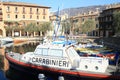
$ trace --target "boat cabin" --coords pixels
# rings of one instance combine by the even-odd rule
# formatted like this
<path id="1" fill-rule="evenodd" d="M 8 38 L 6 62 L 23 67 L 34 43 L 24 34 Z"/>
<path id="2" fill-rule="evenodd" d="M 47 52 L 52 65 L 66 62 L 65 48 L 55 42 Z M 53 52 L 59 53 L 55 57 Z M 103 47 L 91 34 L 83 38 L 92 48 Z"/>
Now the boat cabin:
<path id="1" fill-rule="evenodd" d="M 34 52 L 28 52 L 22 56 L 22 61 L 26 62 L 27 63 L 31 63 L 36 65 L 40 65 L 49 67 L 60 68 L 67 69 L 88 71 L 101 72 L 105 72 L 106 69 L 108 65 L 108 60 L 107 58 L 89 57 L 83 57 L 79 56 L 79 54 L 75 51 L 74 47 L 69 45 L 70 46 L 54 45 L 48 45 L 40 44 L 42 45 L 38 45 L 35 50 Z"/>

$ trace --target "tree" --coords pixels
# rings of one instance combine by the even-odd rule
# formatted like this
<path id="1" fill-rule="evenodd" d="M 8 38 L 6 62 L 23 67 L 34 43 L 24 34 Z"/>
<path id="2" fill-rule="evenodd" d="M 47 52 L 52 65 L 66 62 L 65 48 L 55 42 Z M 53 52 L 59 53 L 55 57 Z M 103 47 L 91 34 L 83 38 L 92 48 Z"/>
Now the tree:
<path id="1" fill-rule="evenodd" d="M 69 33 L 70 35 L 70 30 L 71 26 L 70 21 L 66 20 L 62 22 L 62 32 L 63 32 L 68 35 Z"/>
<path id="2" fill-rule="evenodd" d="M 82 32 L 81 29 L 80 23 L 78 22 L 77 21 L 74 25 L 74 34 L 77 35 Z"/>
<path id="3" fill-rule="evenodd" d="M 42 24 L 38 26 L 38 31 L 41 31 L 43 36 L 45 36 L 45 33 L 48 33 L 46 32 L 52 30 L 51 23 L 49 22 L 43 22 Z"/>
<path id="4" fill-rule="evenodd" d="M 33 35 L 33 33 L 38 31 L 38 28 L 35 23 L 31 23 L 27 25 L 24 29 L 25 32 L 29 32 L 30 35 Z"/>
<path id="5" fill-rule="evenodd" d="M 6 21 L 4 22 L 8 25 L 10 25 L 5 27 L 7 35 L 8 36 L 15 36 L 11 34 L 13 34 L 15 30 L 19 30 L 19 23 L 15 21 Z"/>
<path id="6" fill-rule="evenodd" d="M 113 13 L 113 23 L 114 29 L 116 34 L 119 34 L 120 32 L 120 10 L 118 13 L 117 11 Z"/>
<path id="7" fill-rule="evenodd" d="M 95 31 L 95 22 L 92 20 L 89 20 L 85 21 L 85 22 L 82 26 L 82 33 L 86 33 L 85 34 L 93 31 L 94 29 Z"/>
<path id="8" fill-rule="evenodd" d="M 6 34 L 7 32 L 6 36 L 11 36 L 12 32 L 12 27 L 10 26 L 6 26 L 5 28 L 6 30 Z"/>

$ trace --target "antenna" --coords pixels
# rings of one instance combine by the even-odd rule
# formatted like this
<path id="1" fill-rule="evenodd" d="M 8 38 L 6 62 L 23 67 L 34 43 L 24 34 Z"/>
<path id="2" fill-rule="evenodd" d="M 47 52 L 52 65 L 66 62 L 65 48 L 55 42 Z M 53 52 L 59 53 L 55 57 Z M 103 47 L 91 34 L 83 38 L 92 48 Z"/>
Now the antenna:
<path id="1" fill-rule="evenodd" d="M 59 8 L 58 6 L 58 10 L 56 14 L 56 18 L 55 23 L 53 36 L 53 39 L 54 41 L 57 35 L 58 30 L 60 25 L 59 14 Z"/>

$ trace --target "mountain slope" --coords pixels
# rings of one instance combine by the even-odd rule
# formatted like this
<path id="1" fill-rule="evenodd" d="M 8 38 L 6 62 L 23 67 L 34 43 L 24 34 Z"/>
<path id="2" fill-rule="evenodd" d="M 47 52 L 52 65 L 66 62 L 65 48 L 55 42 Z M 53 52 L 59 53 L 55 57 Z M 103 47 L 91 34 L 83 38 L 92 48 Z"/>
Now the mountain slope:
<path id="1" fill-rule="evenodd" d="M 66 13 L 66 15 L 67 13 L 69 17 L 73 16 L 77 16 L 79 14 L 88 13 L 89 11 L 93 11 L 93 12 L 97 10 L 98 9 L 100 11 L 104 10 L 104 8 L 105 10 L 107 5 L 97 5 L 95 6 L 90 6 L 84 7 L 70 8 L 64 9 L 59 12 L 61 16 L 62 15 Z M 56 11 L 55 14 L 57 13 Z"/>

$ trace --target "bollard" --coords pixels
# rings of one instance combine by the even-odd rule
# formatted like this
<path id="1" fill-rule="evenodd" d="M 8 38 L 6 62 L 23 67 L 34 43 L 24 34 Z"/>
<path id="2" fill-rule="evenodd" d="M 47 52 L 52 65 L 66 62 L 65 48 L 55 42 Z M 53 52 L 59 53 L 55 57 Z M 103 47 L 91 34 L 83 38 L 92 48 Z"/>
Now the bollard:
<path id="1" fill-rule="evenodd" d="M 59 76 L 58 79 L 59 80 L 64 80 L 64 77 L 63 76 Z"/>
<path id="2" fill-rule="evenodd" d="M 38 74 L 38 79 L 41 80 L 45 80 L 45 75 L 43 74 Z"/>

